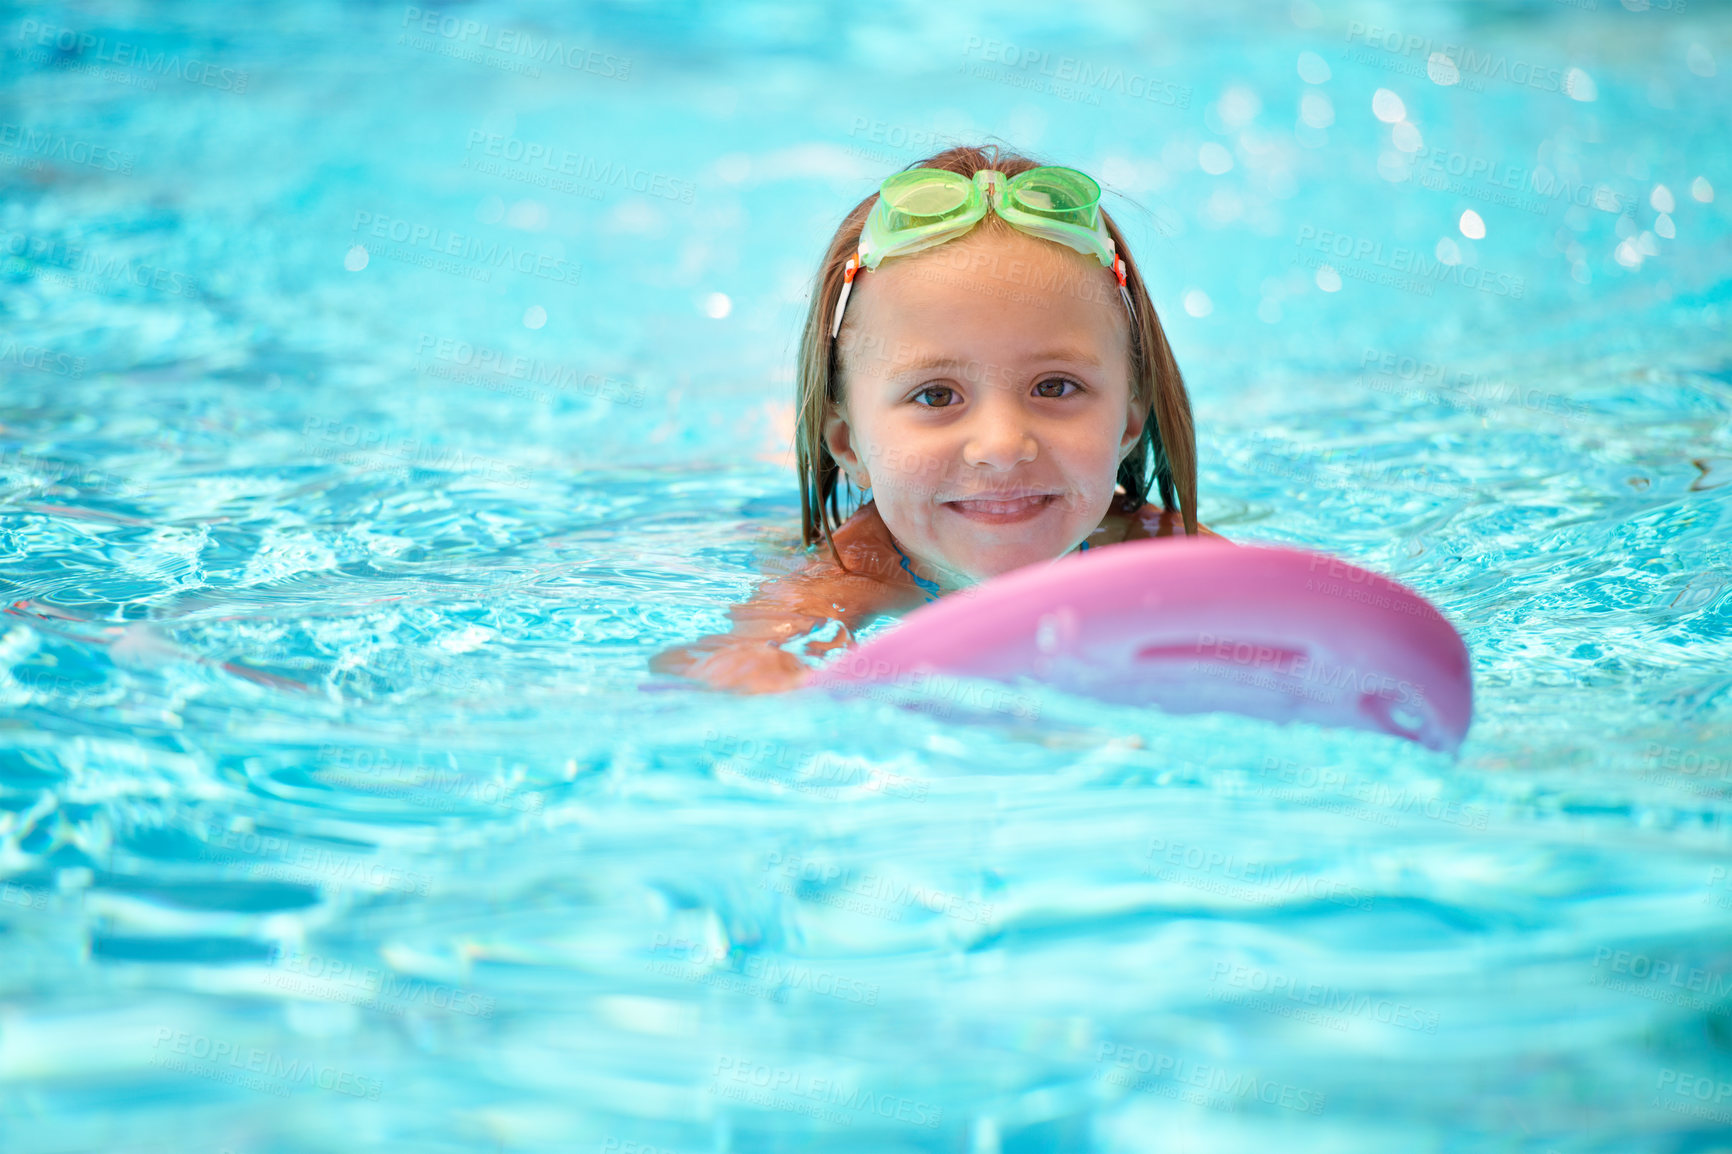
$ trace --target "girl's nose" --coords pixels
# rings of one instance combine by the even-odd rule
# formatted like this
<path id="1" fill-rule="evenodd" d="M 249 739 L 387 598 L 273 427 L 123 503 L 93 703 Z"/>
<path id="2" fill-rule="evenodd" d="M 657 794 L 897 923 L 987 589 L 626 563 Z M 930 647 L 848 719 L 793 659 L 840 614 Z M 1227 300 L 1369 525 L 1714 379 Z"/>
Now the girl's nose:
<path id="1" fill-rule="evenodd" d="M 1021 463 L 1035 459 L 1038 449 L 1026 415 L 1018 405 L 988 405 L 982 407 L 969 429 L 964 449 L 965 462 L 968 466 L 998 470 L 1011 470 Z"/>

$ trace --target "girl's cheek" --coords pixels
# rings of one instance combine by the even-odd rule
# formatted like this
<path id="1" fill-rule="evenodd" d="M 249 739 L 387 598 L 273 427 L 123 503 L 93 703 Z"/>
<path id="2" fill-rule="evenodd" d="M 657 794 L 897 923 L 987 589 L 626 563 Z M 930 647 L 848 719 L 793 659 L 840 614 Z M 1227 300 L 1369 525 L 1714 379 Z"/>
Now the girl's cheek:
<path id="1" fill-rule="evenodd" d="M 876 455 L 872 467 L 875 488 L 879 484 L 878 477 L 900 490 L 917 491 L 934 488 L 936 480 L 942 475 L 942 463 L 935 455 L 914 447 L 900 444 L 884 446 Z"/>

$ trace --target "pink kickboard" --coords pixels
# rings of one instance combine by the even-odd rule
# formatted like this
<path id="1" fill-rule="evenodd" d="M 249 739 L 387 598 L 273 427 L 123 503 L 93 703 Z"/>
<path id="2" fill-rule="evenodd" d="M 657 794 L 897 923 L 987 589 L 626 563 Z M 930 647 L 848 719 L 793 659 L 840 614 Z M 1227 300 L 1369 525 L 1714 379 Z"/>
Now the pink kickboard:
<path id="1" fill-rule="evenodd" d="M 922 607 L 877 639 L 844 652 L 808 679 L 807 685 L 844 689 L 853 683 L 905 681 L 935 674 L 1013 682 L 1024 676 L 1063 690 L 1115 703 L 1149 705 L 1174 713 L 1224 711 L 1281 722 L 1304 721 L 1389 733 L 1447 752 L 1459 748 L 1472 720 L 1472 686 L 1468 652 L 1458 632 L 1426 598 L 1401 584 L 1327 555 L 1292 548 L 1237 545 L 1206 539 L 1140 539 L 1017 570 Z"/>

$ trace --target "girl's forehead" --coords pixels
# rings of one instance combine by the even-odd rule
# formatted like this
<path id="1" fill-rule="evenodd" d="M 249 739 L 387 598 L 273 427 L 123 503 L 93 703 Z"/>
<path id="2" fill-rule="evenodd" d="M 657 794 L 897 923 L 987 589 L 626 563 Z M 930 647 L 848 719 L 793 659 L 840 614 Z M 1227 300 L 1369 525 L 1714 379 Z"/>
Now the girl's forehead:
<path id="1" fill-rule="evenodd" d="M 1095 260 L 1056 242 L 1032 236 L 1006 226 L 992 227 L 984 223 L 962 237 L 906 257 L 893 258 L 880 266 L 880 271 L 898 265 L 903 268 L 970 272 L 991 277 L 1009 277 L 1013 271 L 1037 267 L 1044 272 L 1057 275 L 1096 272 L 1110 278 L 1111 274 Z"/>
<path id="2" fill-rule="evenodd" d="M 884 305 L 906 300 L 919 309 L 931 298 L 949 297 L 1008 303 L 1032 303 L 1056 314 L 1084 314 L 1094 310 L 1071 306 L 1116 305 L 1122 310 L 1115 277 L 1096 261 L 1062 245 L 1011 230 L 991 231 L 979 226 L 966 236 L 911 255 L 891 258 L 856 279 L 854 293 Z"/>
<path id="3" fill-rule="evenodd" d="M 844 355 L 860 370 L 910 367 L 947 358 L 984 358 L 1018 363 L 1065 352 L 1069 361 L 1128 369 L 1128 323 L 1114 276 L 1098 263 L 1060 245 L 1017 233 L 995 234 L 978 229 L 966 237 L 911 256 L 891 259 L 857 279 L 842 340 Z"/>

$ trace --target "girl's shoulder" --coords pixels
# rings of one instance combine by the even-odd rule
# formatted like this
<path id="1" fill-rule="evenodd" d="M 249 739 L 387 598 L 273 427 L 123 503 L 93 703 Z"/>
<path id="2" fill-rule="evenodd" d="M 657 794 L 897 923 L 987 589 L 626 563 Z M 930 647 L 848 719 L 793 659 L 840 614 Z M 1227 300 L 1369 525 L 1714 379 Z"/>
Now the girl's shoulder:
<path id="1" fill-rule="evenodd" d="M 808 551 L 798 577 L 804 582 L 826 589 L 844 603 L 872 612 L 889 611 L 911 597 L 916 605 L 923 599 L 874 503 L 869 500 L 831 533 L 835 550 L 821 540 Z"/>
<path id="2" fill-rule="evenodd" d="M 1145 503 L 1133 512 L 1120 512 L 1126 505 L 1115 501 L 1114 511 L 1109 514 L 1109 520 L 1116 520 L 1124 526 L 1123 535 L 1115 538 L 1124 541 L 1146 538 L 1182 537 L 1186 536 L 1182 514 L 1177 510 L 1169 510 L 1152 503 Z M 1199 522 L 1198 526 L 1199 536 L 1219 538 L 1217 534 Z"/>
<path id="3" fill-rule="evenodd" d="M 898 587 L 917 587 L 903 564 L 903 556 L 878 512 L 875 502 L 869 500 L 833 532 L 832 539 L 848 573 Z M 813 551 L 834 566 L 834 559 L 829 549 L 821 544 Z"/>
<path id="4" fill-rule="evenodd" d="M 1176 510 L 1167 510 L 1158 505 L 1146 503 L 1130 514 L 1117 514 L 1124 522 L 1125 532 L 1121 540 L 1132 540 L 1153 537 L 1185 536 L 1182 515 Z"/>

